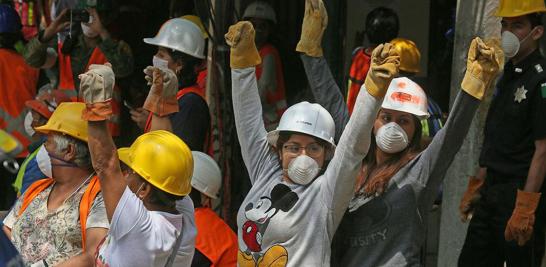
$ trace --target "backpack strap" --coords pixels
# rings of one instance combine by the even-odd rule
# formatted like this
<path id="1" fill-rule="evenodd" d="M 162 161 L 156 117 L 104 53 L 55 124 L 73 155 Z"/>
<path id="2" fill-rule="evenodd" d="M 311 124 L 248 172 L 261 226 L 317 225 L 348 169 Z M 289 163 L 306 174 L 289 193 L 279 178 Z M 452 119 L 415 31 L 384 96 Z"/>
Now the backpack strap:
<path id="1" fill-rule="evenodd" d="M 94 200 L 101 189 L 99 180 L 97 176 L 94 176 L 90 181 L 88 186 L 84 193 L 80 202 L 79 213 L 82 237 L 82 250 L 85 250 L 86 232 L 86 222 L 92 206 Z"/>
<path id="2" fill-rule="evenodd" d="M 41 179 L 31 184 L 28 188 L 23 197 L 23 201 L 22 205 L 17 214 L 17 217 L 21 216 L 24 211 L 37 195 L 54 183 L 54 180 L 51 178 L 47 178 L 45 179 Z"/>

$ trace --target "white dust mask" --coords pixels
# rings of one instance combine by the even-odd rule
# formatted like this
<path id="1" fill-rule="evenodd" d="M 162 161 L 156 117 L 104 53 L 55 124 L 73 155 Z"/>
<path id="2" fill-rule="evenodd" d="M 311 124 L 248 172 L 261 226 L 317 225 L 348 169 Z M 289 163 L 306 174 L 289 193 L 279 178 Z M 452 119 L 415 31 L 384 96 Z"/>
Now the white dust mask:
<path id="1" fill-rule="evenodd" d="M 397 153 L 403 150 L 408 146 L 409 142 L 408 137 L 406 133 L 396 122 L 391 122 L 384 125 L 379 128 L 375 137 L 377 146 L 384 152 L 392 154 Z"/>
<path id="2" fill-rule="evenodd" d="M 95 31 L 88 26 L 84 23 L 82 21 L 81 25 L 82 31 L 84 35 L 90 38 L 94 38 L 98 36 L 98 32 Z"/>
<path id="3" fill-rule="evenodd" d="M 502 32 L 501 36 L 501 40 L 502 48 L 504 53 L 507 58 L 511 58 L 515 56 L 519 51 L 521 44 L 527 40 L 535 30 L 537 28 L 533 28 L 529 34 L 524 38 L 520 41 L 517 36 L 513 33 L 509 31 L 506 31 Z"/>
<path id="4" fill-rule="evenodd" d="M 44 145 L 42 145 L 36 155 L 36 160 L 39 168 L 44 175 L 48 177 L 52 177 L 52 168 L 51 159 Z"/>
<path id="5" fill-rule="evenodd" d="M 24 127 L 25 131 L 28 135 L 28 136 L 32 137 L 35 133 L 35 131 L 32 126 L 33 118 L 32 113 L 29 111 L 26 115 L 24 121 Z"/>
<path id="6" fill-rule="evenodd" d="M 163 59 L 156 56 L 153 56 L 153 66 L 156 67 L 161 68 L 168 69 L 168 61 Z"/>
<path id="7" fill-rule="evenodd" d="M 300 155 L 294 159 L 289 163 L 287 172 L 288 176 L 294 183 L 302 185 L 306 185 L 310 183 L 317 175 L 319 173 L 320 169 L 317 162 L 312 158 L 306 155 Z"/>

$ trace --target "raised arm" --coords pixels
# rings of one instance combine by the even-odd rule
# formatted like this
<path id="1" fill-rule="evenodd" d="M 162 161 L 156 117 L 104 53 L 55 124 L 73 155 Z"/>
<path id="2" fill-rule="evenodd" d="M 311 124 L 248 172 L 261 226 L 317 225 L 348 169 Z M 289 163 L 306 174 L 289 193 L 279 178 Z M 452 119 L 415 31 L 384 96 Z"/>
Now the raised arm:
<path id="1" fill-rule="evenodd" d="M 328 17 L 323 4 L 316 1 L 308 1 L 306 4 L 305 14 L 302 26 L 302 34 L 295 50 L 302 53 L 301 57 L 305 70 L 307 78 L 314 96 L 317 102 L 329 111 L 334 120 L 336 129 L 335 134 L 335 141 L 337 143 L 345 126 L 349 119 L 348 110 L 340 90 L 333 77 L 325 59 L 324 59 L 321 45 L 323 33 L 326 28 Z"/>
<path id="2" fill-rule="evenodd" d="M 431 143 L 427 148 L 420 156 L 413 171 L 416 172 L 414 177 L 418 177 L 418 182 L 425 187 L 426 193 L 420 201 L 423 209 L 429 208 L 436 195 L 437 190 L 448 168 L 462 145 L 476 111 L 487 90 L 495 79 L 502 68 L 504 57 L 498 41 L 490 40 L 484 42 L 479 38 L 475 38 L 470 45 L 467 61 L 467 69 L 461 86 L 462 90 L 458 95 L 455 101 L 448 120 L 444 128 L 438 132 Z"/>
<path id="3" fill-rule="evenodd" d="M 144 70 L 146 80 L 151 87 L 143 107 L 146 110 L 151 114 L 150 124 L 145 131 L 164 130 L 171 132 L 173 132 L 171 121 L 168 116 L 179 111 L 178 101 L 177 101 L 176 97 L 178 82 L 176 75 L 171 70 L 148 66 Z"/>
<path id="4" fill-rule="evenodd" d="M 119 161 L 116 148 L 107 127 L 107 120 L 112 114 L 111 100 L 115 79 L 110 64 L 104 65 L 91 65 L 89 71 L 79 76 L 81 80 L 80 87 L 80 91 L 86 104 L 86 108 L 82 114 L 82 118 L 88 121 L 88 144 L 91 156 L 93 166 L 99 178 L 101 185 L 101 189 L 105 204 L 108 219 L 110 223 L 114 212 L 127 184 L 120 169 Z"/>
<path id="5" fill-rule="evenodd" d="M 278 156 L 272 151 L 267 142 L 265 129 L 262 114 L 262 108 L 259 95 L 255 72 L 255 66 L 259 64 L 261 60 L 254 43 L 254 30 L 251 23 L 246 21 L 242 21 L 230 27 L 229 31 L 226 35 L 226 41 L 231 47 L 230 60 L 232 80 L 232 96 L 235 122 L 238 136 L 241 146 L 242 156 L 249 173 L 250 179 L 253 184 L 260 175 L 261 171 L 264 166 L 271 166 L 268 164 L 263 164 L 265 161 L 278 162 Z"/>
<path id="6" fill-rule="evenodd" d="M 356 177 L 361 165 L 362 161 L 367 154 L 370 146 L 373 126 L 384 97 L 390 83 L 393 78 L 398 74 L 399 56 L 397 52 L 391 44 L 387 43 L 376 47 L 372 53 L 371 66 L 363 86 L 358 95 L 352 115 L 342 134 L 333 158 L 325 173 L 326 177 L 325 198 L 329 203 L 329 208 L 333 210 L 333 220 L 335 224 L 339 223 L 353 195 Z"/>
<path id="7" fill-rule="evenodd" d="M 37 68 L 49 68 L 53 66 L 56 61 L 57 56 L 54 50 L 48 53 L 48 47 L 51 41 L 55 38 L 57 34 L 65 29 L 70 25 L 68 9 L 64 9 L 52 22 L 45 30 L 40 32 L 37 37 L 33 38 L 25 47 L 24 56 L 26 62 L 31 66 Z"/>

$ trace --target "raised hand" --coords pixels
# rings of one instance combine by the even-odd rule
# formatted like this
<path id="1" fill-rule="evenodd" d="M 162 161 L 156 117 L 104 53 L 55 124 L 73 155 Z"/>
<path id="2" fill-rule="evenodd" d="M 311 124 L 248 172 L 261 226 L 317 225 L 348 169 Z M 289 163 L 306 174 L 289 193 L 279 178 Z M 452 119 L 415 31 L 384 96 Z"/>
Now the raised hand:
<path id="1" fill-rule="evenodd" d="M 305 12 L 302 27 L 302 32 L 296 48 L 296 51 L 304 53 L 309 56 L 316 57 L 320 57 L 324 54 L 321 45 L 323 35 L 328 23 L 328 17 L 326 9 L 322 0 L 306 0 L 305 5 Z"/>
<path id="2" fill-rule="evenodd" d="M 364 85 L 370 94 L 377 98 L 383 98 L 392 79 L 398 74 L 400 58 L 398 53 L 392 44 L 386 43 L 378 46 L 372 51 L 371 65 L 366 78 Z"/>
<path id="3" fill-rule="evenodd" d="M 461 85 L 461 88 L 466 92 L 476 98 L 482 100 L 486 91 L 490 86 L 491 82 L 495 80 L 496 76 L 500 73 L 504 64 L 504 57 L 503 52 L 500 46 L 499 40 L 495 39 L 486 40 L 486 42 L 482 41 L 478 36 L 474 39 L 473 39 L 468 52 L 467 63 L 467 69 Z"/>
<path id="4" fill-rule="evenodd" d="M 82 115 L 83 119 L 90 121 L 99 121 L 108 119 L 112 113 L 111 102 L 115 80 L 115 76 L 112 70 L 110 62 L 103 65 L 92 64 L 87 72 L 78 76 L 81 80 L 80 85 L 80 96 L 86 104 L 86 108 Z"/>
<path id="5" fill-rule="evenodd" d="M 241 21 L 229 27 L 229 31 L 225 36 L 226 43 L 231 47 L 230 56 L 230 66 L 234 69 L 240 69 L 255 66 L 261 64 L 261 58 L 254 43 L 255 32 L 251 23 L 247 21 Z"/>
<path id="6" fill-rule="evenodd" d="M 161 68 L 149 66 L 144 69 L 145 77 L 151 87 L 149 93 L 143 106 L 143 108 L 160 116 L 164 116 L 169 114 L 178 112 L 179 109 L 176 97 L 178 89 L 178 80 L 175 73 L 171 70 L 167 68 Z"/>

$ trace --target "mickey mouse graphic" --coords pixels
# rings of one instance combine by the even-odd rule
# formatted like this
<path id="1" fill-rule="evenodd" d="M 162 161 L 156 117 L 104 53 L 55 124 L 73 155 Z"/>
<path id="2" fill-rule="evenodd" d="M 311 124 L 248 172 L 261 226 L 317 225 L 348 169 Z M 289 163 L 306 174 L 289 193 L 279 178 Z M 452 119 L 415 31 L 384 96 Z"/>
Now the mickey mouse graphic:
<path id="1" fill-rule="evenodd" d="M 245 216 L 247 220 L 242 227 L 242 237 L 247 248 L 244 252 L 240 250 L 238 254 L 238 263 L 240 267 L 273 266 L 286 266 L 288 259 L 288 254 L 286 249 L 280 245 L 274 245 L 269 248 L 262 254 L 262 239 L 271 219 L 280 211 L 287 212 L 295 205 L 299 198 L 297 194 L 290 189 L 287 185 L 281 184 L 277 184 L 272 190 L 269 197 L 265 196 L 261 197 L 256 203 L 248 203 L 245 209 Z"/>

